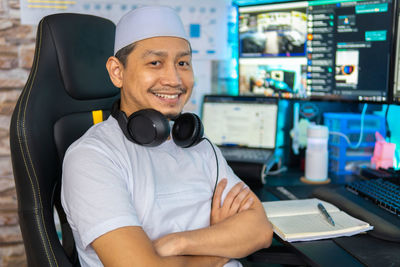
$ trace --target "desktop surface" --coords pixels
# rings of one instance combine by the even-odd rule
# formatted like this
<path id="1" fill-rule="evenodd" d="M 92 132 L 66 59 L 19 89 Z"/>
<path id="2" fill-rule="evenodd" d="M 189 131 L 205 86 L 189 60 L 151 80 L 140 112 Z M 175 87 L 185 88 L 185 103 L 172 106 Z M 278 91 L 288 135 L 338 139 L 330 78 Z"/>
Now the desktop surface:
<path id="1" fill-rule="evenodd" d="M 289 243 L 281 241 L 289 247 L 294 249 L 304 260 L 310 266 L 400 266 L 400 242 L 393 242 L 378 238 L 372 234 L 360 234 L 349 237 L 345 237 L 307 242 L 299 242 Z M 339 190 L 337 194 L 351 193 L 344 188 L 345 184 L 361 179 L 355 175 L 350 175 L 342 176 L 330 175 L 331 183 L 326 185 L 310 185 L 299 181 L 304 172 L 297 170 L 290 170 L 289 172 L 274 176 L 267 177 L 267 184 L 262 187 L 252 189 L 259 197 L 263 201 L 272 201 L 288 199 L 316 197 L 314 192 L 320 192 L 319 197 L 329 195 L 325 192 L 330 192 L 331 196 L 335 194 L 335 190 Z M 392 214 L 387 214 L 390 218 L 395 226 L 400 226 L 400 218 Z M 347 209 L 342 205 L 338 205 L 340 209 L 356 217 L 353 211 Z M 378 215 L 382 213 L 386 212 L 379 207 L 375 206 Z M 367 201 L 363 198 L 360 205 L 364 205 L 363 201 Z M 259 254 L 257 259 L 263 258 Z M 328 196 L 327 201 L 331 201 Z M 345 190 L 344 193 L 340 190 Z"/>

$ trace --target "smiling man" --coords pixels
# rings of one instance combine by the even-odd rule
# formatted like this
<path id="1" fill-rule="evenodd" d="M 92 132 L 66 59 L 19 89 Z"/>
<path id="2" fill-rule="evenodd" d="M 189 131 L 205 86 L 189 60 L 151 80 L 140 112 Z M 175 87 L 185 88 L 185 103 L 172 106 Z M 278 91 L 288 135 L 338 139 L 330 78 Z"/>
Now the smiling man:
<path id="1" fill-rule="evenodd" d="M 182 111 L 183 107 L 188 100 L 191 94 L 194 82 L 193 72 L 191 64 L 191 50 L 188 42 L 182 38 L 172 37 L 155 37 L 139 41 L 134 44 L 134 48 L 127 58 L 127 61 L 123 67 L 117 57 L 111 57 L 107 63 L 107 68 L 114 85 L 121 88 L 121 109 L 127 114 L 131 114 L 135 111 L 147 108 L 153 108 L 168 116 L 176 117 Z"/>
<path id="2" fill-rule="evenodd" d="M 194 81 L 191 58 L 191 48 L 182 23 L 173 9 L 166 7 L 143 7 L 130 12 L 121 19 L 116 28 L 115 45 L 115 55 L 109 58 L 106 65 L 110 78 L 115 86 L 121 89 L 121 100 L 115 104 L 111 115 L 107 120 L 92 127 L 78 140 L 70 146 L 64 159 L 61 200 L 74 236 L 81 265 L 90 266 L 242 266 L 235 258 L 243 257 L 259 249 L 270 246 L 272 238 L 272 229 L 260 202 L 255 195 L 229 168 L 220 151 L 202 138 L 190 147 L 180 147 L 170 138 L 156 146 L 141 145 L 131 139 L 124 129 L 127 120 L 136 114 L 151 109 L 170 120 L 177 118 L 181 113 L 192 92 Z"/>

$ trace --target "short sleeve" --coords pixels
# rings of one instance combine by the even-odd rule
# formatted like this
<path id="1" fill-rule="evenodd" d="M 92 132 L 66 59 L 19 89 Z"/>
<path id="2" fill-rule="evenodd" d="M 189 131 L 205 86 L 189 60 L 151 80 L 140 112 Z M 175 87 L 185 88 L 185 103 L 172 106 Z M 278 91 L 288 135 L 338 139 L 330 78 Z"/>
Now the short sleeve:
<path id="1" fill-rule="evenodd" d="M 84 144 L 86 145 L 75 146 L 67 151 L 63 164 L 63 171 L 61 195 L 61 201 L 72 229 L 79 235 L 78 241 L 82 242 L 81 246 L 85 248 L 91 243 L 100 236 L 112 230 L 126 226 L 141 226 L 136 213 L 129 188 L 129 184 L 124 174 L 123 168 L 109 156 L 110 154 L 93 145 Z"/>

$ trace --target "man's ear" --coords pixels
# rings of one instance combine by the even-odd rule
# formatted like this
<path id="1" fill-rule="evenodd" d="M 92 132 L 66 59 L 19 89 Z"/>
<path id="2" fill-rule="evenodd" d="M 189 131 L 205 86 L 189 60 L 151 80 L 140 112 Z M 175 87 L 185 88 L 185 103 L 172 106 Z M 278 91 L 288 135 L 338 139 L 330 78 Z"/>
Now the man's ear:
<path id="1" fill-rule="evenodd" d="M 109 57 L 106 63 L 106 67 L 108 71 L 110 78 L 115 87 L 120 88 L 122 88 L 123 82 L 123 74 L 124 68 L 122 64 L 116 57 L 112 56 L 110 57 Z"/>

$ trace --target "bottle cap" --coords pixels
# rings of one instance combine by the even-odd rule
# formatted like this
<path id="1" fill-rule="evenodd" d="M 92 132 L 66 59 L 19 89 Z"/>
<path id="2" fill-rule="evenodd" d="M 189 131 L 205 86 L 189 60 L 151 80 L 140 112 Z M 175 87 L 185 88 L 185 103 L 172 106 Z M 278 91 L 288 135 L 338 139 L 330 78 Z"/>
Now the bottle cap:
<path id="1" fill-rule="evenodd" d="M 328 138 L 329 131 L 327 126 L 321 125 L 309 125 L 307 129 L 307 137 L 310 138 Z"/>

